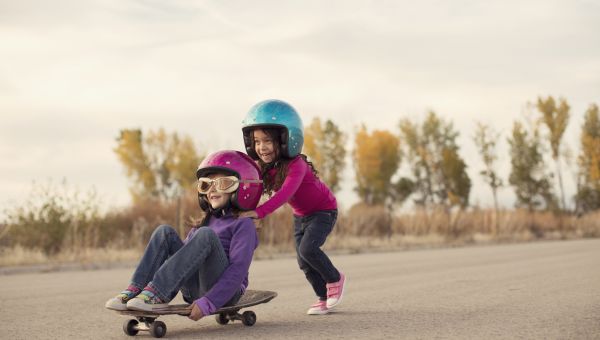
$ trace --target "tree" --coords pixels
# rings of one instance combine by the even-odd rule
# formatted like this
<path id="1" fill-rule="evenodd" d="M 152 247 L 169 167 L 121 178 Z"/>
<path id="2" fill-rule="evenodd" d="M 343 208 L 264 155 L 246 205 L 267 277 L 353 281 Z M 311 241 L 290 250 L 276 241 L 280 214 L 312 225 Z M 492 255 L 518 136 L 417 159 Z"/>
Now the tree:
<path id="1" fill-rule="evenodd" d="M 339 191 L 341 184 L 341 176 L 345 167 L 345 161 L 346 151 L 345 147 L 346 139 L 346 135 L 341 131 L 337 125 L 330 120 L 326 120 L 322 125 L 320 118 L 314 118 L 310 125 L 306 127 L 304 132 L 305 138 L 304 150 L 316 167 L 322 180 L 328 185 L 333 192 Z"/>
<path id="2" fill-rule="evenodd" d="M 393 134 L 388 131 L 378 130 L 369 133 L 363 124 L 356 133 L 353 155 L 357 185 L 355 189 L 362 201 L 370 205 L 383 204 L 389 203 L 393 195 L 392 188 L 391 179 L 398 169 L 401 160 L 399 149 L 399 139 Z"/>
<path id="3" fill-rule="evenodd" d="M 600 119 L 598 106 L 592 103 L 586 112 L 580 138 L 581 150 L 578 159 L 579 170 L 578 187 L 575 199 L 578 212 L 585 212 L 600 209 Z"/>
<path id="4" fill-rule="evenodd" d="M 458 133 L 454 129 L 452 123 L 442 120 L 433 112 L 429 112 L 422 126 L 407 119 L 400 120 L 400 134 L 405 146 L 404 151 L 408 158 L 413 178 L 405 177 L 401 178 L 396 184 L 396 196 L 402 199 L 414 194 L 416 204 L 425 206 L 431 204 L 442 205 L 446 207 L 457 206 L 465 207 L 468 205 L 471 182 L 466 171 L 467 165 L 458 153 L 459 149 L 456 140 Z"/>
<path id="5" fill-rule="evenodd" d="M 562 173 L 560 165 L 560 149 L 562 138 L 567 127 L 570 115 L 569 111 L 570 107 L 564 98 L 560 98 L 557 106 L 557 104 L 552 96 L 549 96 L 545 99 L 538 97 L 537 104 L 537 108 L 542 114 L 542 121 L 548 130 L 548 140 L 550 144 L 552 153 L 552 157 L 555 163 L 561 196 L 562 209 L 566 209 L 566 205 L 562 177 Z"/>
<path id="6" fill-rule="evenodd" d="M 520 122 L 515 122 L 513 126 L 512 135 L 508 140 L 510 147 L 511 162 L 512 168 L 509 177 L 509 183 L 514 187 L 517 198 L 516 207 L 527 207 L 530 212 L 540 207 L 548 209 L 554 207 L 554 199 L 548 177 L 545 173 L 538 129 L 535 126 L 531 132 L 527 131 Z"/>
<path id="7" fill-rule="evenodd" d="M 127 176 L 132 179 L 133 182 L 130 188 L 130 193 L 134 202 L 138 200 L 145 195 L 154 196 L 154 190 L 156 183 L 154 175 L 150 169 L 150 163 L 143 149 L 142 136 L 141 130 L 137 129 L 126 129 L 120 131 L 120 135 L 117 139 L 118 145 L 114 151 L 125 168 Z"/>
<path id="8" fill-rule="evenodd" d="M 480 171 L 480 173 L 486 183 L 490 186 L 493 196 L 494 206 L 494 210 L 497 215 L 498 209 L 497 191 L 503 185 L 502 180 L 498 175 L 495 169 L 496 168 L 495 163 L 497 159 L 496 142 L 499 138 L 500 134 L 496 132 L 489 126 L 478 122 L 477 125 L 475 134 L 473 138 L 474 141 L 482 158 L 484 165 L 484 169 Z"/>
<path id="9" fill-rule="evenodd" d="M 155 131 L 149 131 L 145 138 L 140 129 L 125 129 L 120 131 L 120 135 L 117 139 L 117 146 L 114 151 L 125 168 L 127 175 L 133 182 L 130 190 L 133 200 L 137 202 L 144 198 L 152 198 L 167 201 L 180 196 L 180 189 L 191 188 L 195 180 L 195 169 L 201 160 L 190 137 L 180 138 L 177 133 L 168 134 L 162 129 Z"/>

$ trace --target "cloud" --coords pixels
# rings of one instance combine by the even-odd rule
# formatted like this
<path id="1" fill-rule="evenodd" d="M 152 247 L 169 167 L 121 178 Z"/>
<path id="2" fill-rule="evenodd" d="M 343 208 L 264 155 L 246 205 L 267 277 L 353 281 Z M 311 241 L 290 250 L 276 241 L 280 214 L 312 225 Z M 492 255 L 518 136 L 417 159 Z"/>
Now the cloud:
<path id="1" fill-rule="evenodd" d="M 203 151 L 242 147 L 239 124 L 249 106 L 266 98 L 282 98 L 297 107 L 306 123 L 318 116 L 332 119 L 350 134 L 358 124 L 365 123 L 371 128 L 394 130 L 401 116 L 418 119 L 431 109 L 454 122 L 461 135 L 462 153 L 467 160 L 477 196 L 486 197 L 478 178 L 478 157 L 469 138 L 476 119 L 488 122 L 507 134 L 527 102 L 541 95 L 565 96 L 574 109 L 567 136 L 572 147 L 578 146 L 576 138 L 583 114 L 590 102 L 600 102 L 600 47 L 595 36 L 600 29 L 600 6 L 594 1 L 413 2 L 401 1 L 306 1 L 294 3 L 270 0 L 254 1 L 220 1 L 62 0 L 50 2 L 26 0 L 0 2 L 0 114 L 4 123 L 0 126 L 0 154 L 15 161 L 0 168 L 8 197 L 19 197 L 18 183 L 27 184 L 39 175 L 31 158 L 44 161 L 48 176 L 74 178 L 80 185 L 102 183 L 102 188 L 127 198 L 126 180 L 112 151 L 116 134 L 123 128 L 157 129 L 161 127 L 193 136 Z M 352 201 L 352 178 L 347 178 L 342 201 Z"/>

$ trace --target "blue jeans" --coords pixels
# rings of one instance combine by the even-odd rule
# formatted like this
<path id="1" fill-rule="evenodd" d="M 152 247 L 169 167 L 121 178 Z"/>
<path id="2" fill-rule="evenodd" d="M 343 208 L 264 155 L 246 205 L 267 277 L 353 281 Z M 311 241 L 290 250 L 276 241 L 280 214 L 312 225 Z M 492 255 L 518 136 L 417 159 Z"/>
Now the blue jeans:
<path id="1" fill-rule="evenodd" d="M 160 225 L 153 233 L 142 257 L 131 279 L 133 285 L 141 289 L 148 285 L 154 288 L 159 298 L 166 302 L 171 301 L 176 295 L 180 289 L 185 302 L 191 303 L 205 294 L 217 281 L 228 266 L 229 262 L 219 238 L 214 231 L 207 227 L 201 227 L 185 245 L 174 229 L 167 225 Z M 238 291 L 226 305 L 236 304 L 242 293 Z"/>
<path id="2" fill-rule="evenodd" d="M 294 215 L 294 235 L 298 262 L 300 269 L 304 272 L 307 279 L 318 297 L 322 300 L 327 300 L 327 293 L 326 284 L 336 282 L 340 280 L 340 273 L 333 265 L 328 257 L 320 248 L 325 242 L 327 237 L 332 230 L 337 218 L 337 210 L 322 210 L 306 216 L 298 216 Z"/>

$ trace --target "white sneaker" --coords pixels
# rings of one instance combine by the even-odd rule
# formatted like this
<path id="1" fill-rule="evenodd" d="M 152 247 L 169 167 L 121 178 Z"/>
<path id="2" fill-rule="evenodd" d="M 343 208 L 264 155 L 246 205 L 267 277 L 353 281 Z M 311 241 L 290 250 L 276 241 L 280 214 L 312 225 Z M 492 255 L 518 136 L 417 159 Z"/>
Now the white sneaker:
<path id="1" fill-rule="evenodd" d="M 108 300 L 105 304 L 105 308 L 113 310 L 127 310 L 127 302 L 135 296 L 131 291 L 123 291 L 123 292 L 116 296 Z"/>

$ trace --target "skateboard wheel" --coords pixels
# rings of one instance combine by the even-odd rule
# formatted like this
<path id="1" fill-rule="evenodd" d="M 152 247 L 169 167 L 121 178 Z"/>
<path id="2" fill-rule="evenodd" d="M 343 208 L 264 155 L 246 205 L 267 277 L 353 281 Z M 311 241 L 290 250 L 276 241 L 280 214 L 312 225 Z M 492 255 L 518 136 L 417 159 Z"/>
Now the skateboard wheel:
<path id="1" fill-rule="evenodd" d="M 130 320 L 126 320 L 123 324 L 123 329 L 124 333 L 130 336 L 134 336 L 138 334 L 139 330 L 137 326 L 138 326 L 139 322 L 137 320 L 133 319 L 128 319 Z"/>
<path id="2" fill-rule="evenodd" d="M 218 324 L 225 325 L 229 322 L 229 319 L 225 313 L 220 313 L 215 316 L 215 317 Z"/>
<path id="3" fill-rule="evenodd" d="M 252 326 L 255 324 L 256 320 L 256 315 L 254 312 L 250 311 L 244 311 L 246 312 L 242 313 L 242 323 L 246 326 Z"/>
<path id="4" fill-rule="evenodd" d="M 160 338 L 164 336 L 165 335 L 167 330 L 166 325 L 164 322 L 160 321 L 155 321 L 150 324 L 149 331 L 152 336 L 156 338 Z"/>

